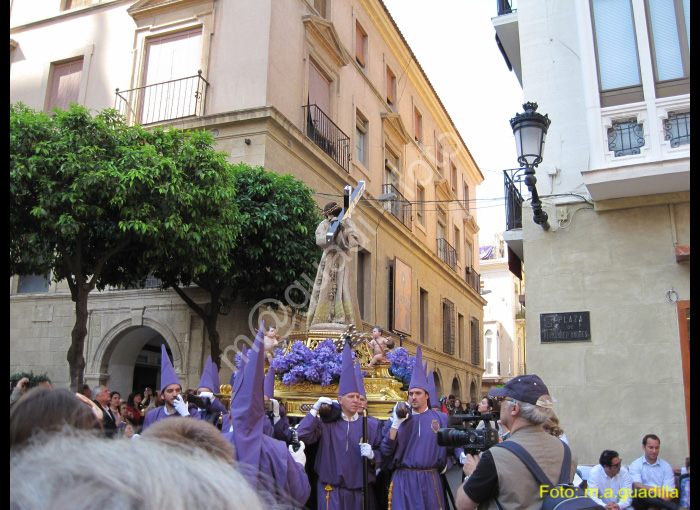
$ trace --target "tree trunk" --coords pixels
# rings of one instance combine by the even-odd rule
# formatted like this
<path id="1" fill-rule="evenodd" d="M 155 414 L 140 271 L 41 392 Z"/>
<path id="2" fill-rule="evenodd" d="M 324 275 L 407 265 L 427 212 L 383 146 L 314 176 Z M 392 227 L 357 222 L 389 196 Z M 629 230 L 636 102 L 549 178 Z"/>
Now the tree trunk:
<path id="1" fill-rule="evenodd" d="M 220 335 L 217 329 L 218 311 L 212 311 L 204 321 L 207 331 L 210 344 L 211 356 L 212 360 L 216 365 L 218 370 L 220 370 L 221 360 Z"/>
<path id="2" fill-rule="evenodd" d="M 67 354 L 67 360 L 69 365 L 70 381 L 70 387 L 73 392 L 82 392 L 83 379 L 84 371 L 86 364 L 84 356 L 84 343 L 87 333 L 88 310 L 87 306 L 89 291 L 85 289 L 83 285 L 75 286 L 76 291 L 72 298 L 75 303 L 75 323 L 71 335 L 71 344 Z"/>

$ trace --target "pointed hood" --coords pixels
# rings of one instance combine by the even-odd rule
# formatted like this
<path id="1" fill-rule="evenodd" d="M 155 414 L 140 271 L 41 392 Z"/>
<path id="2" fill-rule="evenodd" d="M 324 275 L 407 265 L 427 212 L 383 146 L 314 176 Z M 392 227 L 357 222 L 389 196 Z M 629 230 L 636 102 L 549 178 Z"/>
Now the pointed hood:
<path id="1" fill-rule="evenodd" d="M 271 399 L 274 398 L 275 369 L 271 366 L 270 366 L 264 380 L 264 388 L 263 392 L 266 397 Z"/>
<path id="2" fill-rule="evenodd" d="M 239 461 L 250 465 L 259 468 L 263 431 L 264 408 L 263 393 L 264 367 L 264 322 L 259 328 L 253 348 L 248 353 L 248 361 L 235 379 L 233 390 L 234 395 L 231 402 L 231 422 L 234 430 L 232 438 L 237 456 Z"/>
<path id="3" fill-rule="evenodd" d="M 364 385 L 363 377 L 361 371 L 361 364 L 359 359 L 357 359 L 355 365 L 355 375 L 357 383 L 358 390 L 360 394 L 366 398 L 366 391 Z"/>
<path id="4" fill-rule="evenodd" d="M 342 396 L 348 393 L 354 392 L 359 393 L 358 386 L 353 365 L 352 352 L 350 345 L 347 342 L 344 346 L 342 354 L 342 364 L 340 380 L 338 390 L 338 395 Z"/>
<path id="5" fill-rule="evenodd" d="M 210 356 L 208 356 L 203 370 L 202 375 L 198 384 L 197 389 L 202 388 L 206 388 L 210 389 L 214 393 L 219 393 L 219 387 L 218 372 L 215 365 L 213 363 Z"/>
<path id="6" fill-rule="evenodd" d="M 418 346 L 416 351 L 415 362 L 414 367 L 409 385 L 409 390 L 414 388 L 418 388 L 428 392 L 429 390 L 426 374 L 423 368 L 422 354 L 422 350 L 420 346 Z"/>
<path id="7" fill-rule="evenodd" d="M 175 384 L 181 385 L 179 381 L 166 350 L 165 344 L 161 344 L 161 381 L 160 388 L 161 394 L 168 385 Z"/>

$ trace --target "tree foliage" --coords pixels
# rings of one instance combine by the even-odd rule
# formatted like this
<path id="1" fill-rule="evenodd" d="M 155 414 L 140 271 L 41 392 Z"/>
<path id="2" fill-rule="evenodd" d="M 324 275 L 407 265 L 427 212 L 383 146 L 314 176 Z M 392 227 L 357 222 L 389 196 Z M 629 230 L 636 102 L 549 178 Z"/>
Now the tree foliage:
<path id="1" fill-rule="evenodd" d="M 212 347 L 212 358 L 219 365 L 219 335 L 216 326 L 221 307 L 238 297 L 251 306 L 264 300 L 267 304 L 278 301 L 299 309 L 307 301 L 306 296 L 310 290 L 308 282 L 313 282 L 316 272 L 316 264 L 320 257 L 320 250 L 315 242 L 315 229 L 320 220 L 311 189 L 290 175 L 280 175 L 260 167 L 252 168 L 244 163 L 233 167 L 236 195 L 235 202 L 239 215 L 241 229 L 233 247 L 226 252 L 228 265 L 209 265 L 206 271 L 196 275 L 187 272 L 186 268 L 174 266 L 167 267 L 155 260 L 151 265 L 160 268 L 155 275 L 162 279 L 166 287 L 171 286 L 205 322 Z M 209 308 L 201 307 L 185 293 L 182 287 L 194 282 L 209 293 Z"/>
<path id="2" fill-rule="evenodd" d="M 50 271 L 55 281 L 67 280 L 77 311 L 68 358 L 71 375 L 71 387 L 78 388 L 82 383 L 84 339 L 87 333 L 87 298 L 92 289 L 133 284 L 154 269 L 145 262 L 161 254 L 160 260 L 174 264 L 189 264 L 188 273 L 194 277 L 206 272 L 210 265 L 227 267 L 227 256 L 239 232 L 231 168 L 223 154 L 214 151 L 212 137 L 206 133 L 156 129 L 150 132 L 138 126 L 128 126 L 115 110 L 105 110 L 94 115 L 84 107 L 73 105 L 66 111 L 55 110 L 50 116 L 19 105 L 10 105 L 10 274 L 46 274 Z"/>

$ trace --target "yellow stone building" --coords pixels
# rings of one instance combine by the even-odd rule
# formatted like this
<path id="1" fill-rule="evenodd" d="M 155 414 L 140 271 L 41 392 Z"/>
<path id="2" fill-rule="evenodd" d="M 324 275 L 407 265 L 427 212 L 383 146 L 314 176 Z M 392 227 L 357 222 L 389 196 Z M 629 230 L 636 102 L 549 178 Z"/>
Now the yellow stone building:
<path id="1" fill-rule="evenodd" d="M 483 299 L 480 294 L 476 210 L 469 205 L 483 176 L 430 82 L 381 0 L 175 0 L 155 1 L 17 0 L 11 4 L 10 99 L 43 111 L 75 101 L 95 110 L 118 107 L 130 122 L 209 130 L 230 161 L 262 166 L 274 172 L 293 174 L 315 190 L 318 206 L 340 198 L 344 186 L 366 181 L 367 190 L 353 218 L 361 232 L 361 248 L 357 257 L 357 289 L 363 322 L 406 333 L 405 346 L 412 350 L 420 343 L 430 368 L 435 370 L 439 394 L 454 393 L 465 399 L 478 397 L 482 373 Z M 123 393 L 157 380 L 159 344 L 166 343 L 173 355 L 174 368 L 187 388 L 196 385 L 208 348 L 203 323 L 174 292 L 159 292 L 154 289 L 97 291 L 90 295 L 85 379 L 91 386 L 102 382 Z M 65 283 L 47 285 L 44 277 L 16 276 L 10 279 L 10 371 L 46 371 L 56 384 L 68 385 L 67 351 L 75 313 Z M 280 337 L 303 326 L 303 317 L 270 311 L 263 301 L 254 309 L 237 305 L 219 320 L 223 348 L 228 361 L 246 338 L 252 339 L 260 317 L 277 324 Z M 199 303 L 205 302 L 205 295 L 194 288 L 188 290 Z M 222 383 L 231 371 L 231 363 L 222 363 Z"/>

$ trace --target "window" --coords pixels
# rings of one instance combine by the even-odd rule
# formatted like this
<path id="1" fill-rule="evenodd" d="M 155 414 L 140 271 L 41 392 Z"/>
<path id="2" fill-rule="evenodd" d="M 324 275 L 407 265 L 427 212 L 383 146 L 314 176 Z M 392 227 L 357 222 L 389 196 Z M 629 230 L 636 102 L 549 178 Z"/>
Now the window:
<path id="1" fill-rule="evenodd" d="M 690 76 L 689 27 L 689 0 L 647 0 L 647 15 L 654 66 L 657 96 L 662 97 L 680 93 L 689 92 L 689 82 L 686 90 L 674 90 L 673 84 L 663 84 L 659 87 L 659 82 L 666 82 L 686 78 Z"/>
<path id="2" fill-rule="evenodd" d="M 614 153 L 615 157 L 617 157 L 640 154 L 640 148 L 645 145 L 645 141 L 643 124 L 638 124 L 636 117 L 612 122 L 612 126 L 607 130 L 608 142 L 608 150 Z"/>
<path id="3" fill-rule="evenodd" d="M 358 162 L 367 167 L 368 166 L 367 159 L 367 144 L 368 122 L 358 110 L 356 117 L 355 149 L 355 157 Z"/>
<path id="4" fill-rule="evenodd" d="M 454 316 L 455 310 L 454 303 L 447 299 L 443 299 L 442 307 L 443 329 L 443 352 L 450 355 L 454 355 L 455 324 Z"/>
<path id="5" fill-rule="evenodd" d="M 451 185 L 452 189 L 456 194 L 457 188 L 457 168 L 455 164 L 451 162 L 450 161 L 451 173 Z"/>
<path id="6" fill-rule="evenodd" d="M 671 147 L 677 147 L 690 144 L 690 111 L 685 112 L 669 112 L 668 117 L 664 122 L 664 130 L 665 134 L 664 139 L 670 142 Z"/>
<path id="7" fill-rule="evenodd" d="M 357 295 L 361 318 L 366 319 L 369 317 L 369 309 L 371 301 L 371 254 L 364 249 L 359 249 L 357 256 Z"/>
<path id="8" fill-rule="evenodd" d="M 418 109 L 414 107 L 414 138 L 417 143 L 422 143 L 422 116 Z"/>
<path id="9" fill-rule="evenodd" d="M 202 68 L 202 28 L 155 37 L 148 39 L 146 50 L 146 67 L 143 85 L 143 102 L 141 108 L 140 122 L 145 124 L 189 116 L 194 109 L 199 95 L 196 91 L 199 81 L 198 70 Z"/>
<path id="10" fill-rule="evenodd" d="M 417 198 L 416 211 L 418 222 L 423 226 L 425 226 L 425 190 L 422 186 L 418 185 L 416 194 Z"/>
<path id="11" fill-rule="evenodd" d="M 395 105 L 396 97 L 396 77 L 388 66 L 386 68 L 386 97 L 387 103 L 391 105 Z"/>
<path id="12" fill-rule="evenodd" d="M 466 235 L 465 238 L 465 267 L 470 271 L 473 263 L 473 251 L 472 246 L 469 241 L 466 240 Z"/>
<path id="13" fill-rule="evenodd" d="M 480 329 L 479 325 L 479 321 L 476 317 L 472 317 L 470 323 L 471 335 L 470 333 L 472 351 L 471 354 L 471 363 L 474 365 L 480 365 L 480 337 L 479 333 Z"/>
<path id="14" fill-rule="evenodd" d="M 24 293 L 41 293 L 48 292 L 50 283 L 49 276 L 48 274 L 46 275 L 20 275 L 18 283 L 17 293 L 21 294 Z"/>
<path id="15" fill-rule="evenodd" d="M 356 60 L 361 67 L 364 68 L 366 67 L 367 55 L 367 35 L 366 33 L 359 23 L 356 23 L 356 47 L 355 56 Z"/>
<path id="16" fill-rule="evenodd" d="M 465 210 L 469 211 L 470 207 L 469 206 L 469 186 L 465 183 L 463 183 L 463 205 L 465 209 Z"/>
<path id="17" fill-rule="evenodd" d="M 330 86 L 330 82 L 314 63 L 312 61 L 309 66 L 309 86 L 308 97 L 309 105 L 316 105 L 326 116 L 330 116 L 330 103 L 331 99 Z"/>
<path id="18" fill-rule="evenodd" d="M 457 340 L 458 346 L 457 350 L 458 358 L 461 360 L 464 354 L 463 348 L 464 340 L 464 317 L 462 314 L 458 314 L 457 327 L 458 328 L 457 333 Z"/>
<path id="19" fill-rule="evenodd" d="M 73 61 L 52 65 L 52 71 L 51 84 L 49 94 L 49 98 L 47 106 L 47 111 L 52 111 L 55 107 L 65 110 L 69 107 L 71 102 L 79 102 L 80 85 L 82 77 L 83 59 L 71 60 Z"/>
<path id="20" fill-rule="evenodd" d="M 420 333 L 420 342 L 423 344 L 427 344 L 429 340 L 428 325 L 428 292 L 421 288 L 420 289 Z"/>
<path id="21" fill-rule="evenodd" d="M 325 18 L 326 18 L 326 0 L 313 0 L 313 5 L 315 10 L 316 10 L 320 17 Z"/>
<path id="22" fill-rule="evenodd" d="M 639 67 L 633 14 L 631 0 L 591 0 L 596 48 L 598 63 L 599 85 L 601 92 L 601 103 L 602 107 L 643 100 Z M 617 91 L 608 94 L 604 91 Z M 628 89 L 634 86 L 634 90 Z"/>
<path id="23" fill-rule="evenodd" d="M 442 144 L 436 140 L 435 144 L 436 148 L 436 165 L 438 172 L 443 173 L 444 157 L 444 150 Z"/>
<path id="24" fill-rule="evenodd" d="M 394 320 L 393 322 L 394 314 L 394 269 L 393 260 L 389 261 L 388 270 L 387 302 L 387 311 L 388 315 L 386 324 L 388 330 L 394 330 Z"/>
<path id="25" fill-rule="evenodd" d="M 455 226 L 454 229 L 454 240 L 453 238 L 455 249 L 455 260 L 459 262 L 459 258 L 460 236 L 460 232 L 459 228 Z"/>
<path id="26" fill-rule="evenodd" d="M 64 6 L 62 10 L 68 10 L 82 7 L 86 7 L 96 2 L 96 0 L 66 0 Z"/>

